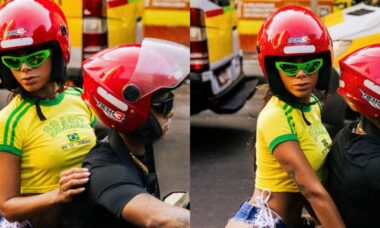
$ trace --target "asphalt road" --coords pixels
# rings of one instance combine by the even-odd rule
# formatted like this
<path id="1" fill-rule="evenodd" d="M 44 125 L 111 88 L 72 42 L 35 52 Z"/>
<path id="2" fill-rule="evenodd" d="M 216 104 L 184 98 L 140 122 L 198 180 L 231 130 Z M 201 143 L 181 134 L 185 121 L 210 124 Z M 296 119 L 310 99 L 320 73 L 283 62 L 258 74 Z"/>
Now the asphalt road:
<path id="1" fill-rule="evenodd" d="M 209 111 L 205 111 L 197 115 L 191 117 L 191 208 L 191 228 L 217 228 L 224 227 L 230 217 L 232 217 L 242 202 L 250 197 L 253 191 L 254 183 L 254 179 L 252 149 L 252 137 L 256 124 L 257 116 L 260 108 L 263 91 L 257 91 L 256 93 L 239 112 L 231 115 L 219 115 Z"/>

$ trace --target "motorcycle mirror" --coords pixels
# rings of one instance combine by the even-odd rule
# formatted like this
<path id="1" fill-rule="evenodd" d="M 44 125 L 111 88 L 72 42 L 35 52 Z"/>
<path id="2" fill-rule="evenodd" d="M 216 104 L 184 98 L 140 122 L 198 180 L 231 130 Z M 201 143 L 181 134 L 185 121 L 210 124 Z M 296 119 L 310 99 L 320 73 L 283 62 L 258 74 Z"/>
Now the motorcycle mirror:
<path id="1" fill-rule="evenodd" d="M 190 197 L 188 192 L 171 192 L 163 198 L 163 202 L 167 203 L 174 206 L 190 209 Z"/>

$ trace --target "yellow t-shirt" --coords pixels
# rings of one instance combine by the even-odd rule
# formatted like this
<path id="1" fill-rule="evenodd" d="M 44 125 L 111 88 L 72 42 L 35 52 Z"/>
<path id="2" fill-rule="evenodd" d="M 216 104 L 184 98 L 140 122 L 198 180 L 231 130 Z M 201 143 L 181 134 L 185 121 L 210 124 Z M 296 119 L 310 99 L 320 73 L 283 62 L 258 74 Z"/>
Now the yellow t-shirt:
<path id="1" fill-rule="evenodd" d="M 18 95 L 4 109 L 0 111 L 0 150 L 14 154 L 21 157 L 21 193 L 43 193 L 57 188 L 60 174 L 64 170 L 74 167 L 80 167 L 84 157 L 96 143 L 96 139 L 93 128 L 96 120 L 95 116 L 81 98 L 81 93 L 72 88 L 68 88 L 65 92 L 60 94 L 57 98 L 45 101 L 40 101 L 40 105 L 43 115 L 47 118 L 43 122 L 37 117 L 36 106 L 33 99 L 24 99 Z"/>
<path id="2" fill-rule="evenodd" d="M 321 122 L 321 109 L 318 99 L 313 96 L 310 101 L 318 101 L 318 102 L 312 105 L 302 107 L 305 117 L 312 124 L 308 126 L 302 116 L 301 107 L 297 105 L 290 105 L 284 102 L 277 97 L 273 96 L 260 113 L 257 121 L 256 144 L 256 162 L 257 166 L 256 177 L 256 187 L 261 190 L 268 189 L 274 192 L 300 192 L 296 185 L 276 159 L 273 154 L 273 150 L 281 143 L 288 141 L 298 141 L 302 150 L 313 169 L 316 173 L 320 180 L 324 179 L 326 175 L 324 167 L 324 162 L 332 143 L 327 131 Z"/>

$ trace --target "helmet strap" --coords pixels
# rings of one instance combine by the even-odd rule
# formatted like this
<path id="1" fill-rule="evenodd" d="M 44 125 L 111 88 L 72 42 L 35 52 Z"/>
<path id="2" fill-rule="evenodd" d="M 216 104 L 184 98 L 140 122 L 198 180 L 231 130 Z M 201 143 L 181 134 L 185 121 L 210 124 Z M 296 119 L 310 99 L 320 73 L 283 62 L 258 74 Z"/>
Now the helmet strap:
<path id="1" fill-rule="evenodd" d="M 162 130 L 161 126 L 155 117 L 151 112 L 147 120 L 139 127 L 133 132 L 130 135 L 136 139 L 140 141 L 144 142 L 144 144 L 149 144 L 158 139 L 162 136 Z"/>

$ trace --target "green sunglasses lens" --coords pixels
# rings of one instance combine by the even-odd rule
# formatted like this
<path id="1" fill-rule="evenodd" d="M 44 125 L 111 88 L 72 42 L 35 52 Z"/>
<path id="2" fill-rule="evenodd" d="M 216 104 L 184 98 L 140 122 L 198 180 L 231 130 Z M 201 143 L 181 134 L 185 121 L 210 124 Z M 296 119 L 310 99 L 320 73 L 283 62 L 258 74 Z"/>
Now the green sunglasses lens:
<path id="1" fill-rule="evenodd" d="M 317 71 L 322 67 L 323 63 L 323 59 L 319 58 L 307 62 L 301 63 L 297 63 L 280 61 L 275 63 L 276 68 L 282 72 L 289 76 L 295 76 L 299 71 L 301 69 L 307 74 L 309 75 Z"/>
<path id="2" fill-rule="evenodd" d="M 19 69 L 21 67 L 21 63 L 20 59 L 16 58 L 18 57 L 7 56 L 3 56 L 2 59 L 2 63 L 9 68 L 15 70 Z"/>
<path id="3" fill-rule="evenodd" d="M 49 58 L 51 54 L 51 50 L 49 49 L 45 49 L 47 50 L 43 50 L 32 53 L 26 56 L 19 57 L 11 56 L 3 56 L 2 59 L 3 64 L 13 70 L 18 70 L 20 69 L 23 62 L 24 62 L 29 66 L 35 68 L 41 65 Z"/>
<path id="4" fill-rule="evenodd" d="M 306 74 L 311 74 L 317 71 L 322 67 L 323 63 L 322 59 L 318 59 L 314 60 L 304 63 L 302 68 Z"/>
<path id="5" fill-rule="evenodd" d="M 32 67 L 37 67 L 43 63 L 44 63 L 47 58 L 46 55 L 47 57 L 47 55 L 43 53 L 40 53 L 36 55 L 30 57 L 25 60 L 26 64 L 27 64 Z"/>
<path id="6" fill-rule="evenodd" d="M 296 64 L 284 62 L 280 62 L 277 64 L 275 64 L 279 66 L 277 68 L 281 71 L 290 76 L 296 75 L 298 72 L 299 68 Z"/>

